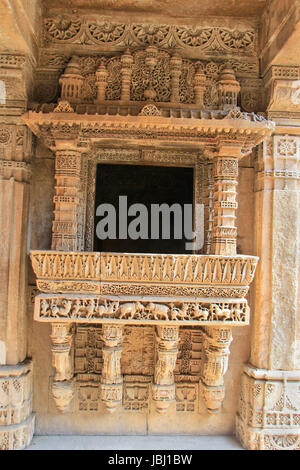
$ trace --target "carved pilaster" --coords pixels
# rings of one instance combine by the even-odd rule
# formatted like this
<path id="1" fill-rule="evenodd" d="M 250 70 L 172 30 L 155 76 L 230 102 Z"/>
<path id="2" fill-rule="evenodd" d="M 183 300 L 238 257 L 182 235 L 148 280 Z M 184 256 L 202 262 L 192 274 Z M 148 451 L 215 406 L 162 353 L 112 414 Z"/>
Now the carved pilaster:
<path id="1" fill-rule="evenodd" d="M 207 160 L 203 166 L 203 190 L 202 194 L 203 202 L 205 207 L 204 212 L 204 225 L 205 237 L 204 254 L 211 254 L 212 238 L 213 225 L 214 215 L 214 188 L 213 169 L 213 165 L 211 161 Z"/>
<path id="2" fill-rule="evenodd" d="M 68 410 L 73 396 L 73 385 L 71 380 L 74 373 L 74 367 L 72 353 L 73 331 L 73 327 L 71 323 L 55 323 L 57 322 L 51 324 L 52 328 L 51 339 L 52 363 L 55 370 L 54 375 L 54 380 L 52 386 L 52 394 L 59 411 L 64 412 Z"/>
<path id="3" fill-rule="evenodd" d="M 81 155 L 79 151 L 70 149 L 56 149 L 55 172 L 55 177 L 56 181 L 54 201 L 55 207 L 54 214 L 54 218 L 52 230 L 52 249 L 61 250 L 81 250 L 83 245 L 82 234 L 82 230 L 80 218 L 80 208 L 81 196 L 80 191 L 81 159 Z"/>
<path id="4" fill-rule="evenodd" d="M 180 85 L 179 81 L 181 73 L 181 69 L 182 61 L 181 57 L 177 54 L 175 53 L 172 57 L 170 61 L 171 69 L 170 68 L 171 82 L 171 96 L 170 101 L 175 103 L 180 101 Z"/>
<path id="5" fill-rule="evenodd" d="M 206 88 L 206 76 L 201 68 L 199 68 L 196 73 L 194 77 L 194 85 L 195 103 L 199 105 L 201 109 L 204 105 L 204 95 Z"/>
<path id="6" fill-rule="evenodd" d="M 114 412 L 122 400 L 123 388 L 123 378 L 121 374 L 121 363 L 122 345 L 123 327 L 119 325 L 105 324 L 102 329 L 103 349 L 103 364 L 101 382 L 101 398 L 109 412 Z"/>
<path id="7" fill-rule="evenodd" d="M 232 340 L 232 332 L 230 327 L 206 327 L 202 330 L 205 338 L 203 346 L 204 354 L 201 377 L 201 388 L 203 397 L 208 411 L 212 413 L 219 411 L 223 401 L 225 394 L 224 380 L 223 379 L 228 367 L 229 347 Z"/>
<path id="8" fill-rule="evenodd" d="M 153 399 L 156 406 L 156 410 L 160 413 L 165 413 L 167 410 L 171 402 L 175 401 L 175 392 L 174 371 L 176 363 L 178 351 L 179 331 L 179 327 L 173 327 L 157 326 L 156 331 L 156 359 L 153 389 Z"/>
<path id="9" fill-rule="evenodd" d="M 297 280 L 299 268 L 299 249 L 300 237 L 299 228 L 300 186 L 300 137 L 295 135 L 277 134 L 266 140 L 259 150 L 256 165 L 255 200 L 256 208 L 256 216 L 255 231 L 256 251 L 260 258 L 255 285 L 255 300 L 253 324 L 253 332 L 250 362 L 257 367 L 267 369 L 299 369 L 300 346 L 299 319 L 299 289 Z"/>
<path id="10" fill-rule="evenodd" d="M 132 70 L 133 58 L 129 51 L 130 50 L 126 50 L 122 56 L 121 59 L 122 66 L 121 71 L 122 76 L 121 93 L 121 100 L 128 101 L 130 101 L 130 86 L 131 82 Z"/>
<path id="11" fill-rule="evenodd" d="M 212 233 L 212 253 L 226 255 L 236 255 L 236 240 L 237 236 L 236 221 L 236 211 L 237 207 L 236 196 L 236 190 L 238 174 L 238 157 L 218 156 L 214 158 L 213 166 L 214 186 L 214 199 L 213 203 L 214 217 Z"/>
<path id="12" fill-rule="evenodd" d="M 101 63 L 96 72 L 96 79 L 97 93 L 97 97 L 95 101 L 97 103 L 105 100 L 105 95 L 107 84 L 107 79 L 108 73 L 107 71 L 104 63 Z"/>

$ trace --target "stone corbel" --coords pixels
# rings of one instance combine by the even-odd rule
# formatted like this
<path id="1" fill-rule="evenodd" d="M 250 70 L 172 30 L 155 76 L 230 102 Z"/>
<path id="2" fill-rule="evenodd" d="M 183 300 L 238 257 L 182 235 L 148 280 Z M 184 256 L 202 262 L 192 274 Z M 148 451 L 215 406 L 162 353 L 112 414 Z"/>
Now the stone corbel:
<path id="1" fill-rule="evenodd" d="M 203 327 L 204 341 L 204 354 L 201 377 L 201 389 L 205 404 L 209 412 L 214 413 L 218 412 L 220 410 L 225 394 L 224 380 L 223 379 L 228 367 L 229 347 L 232 340 L 232 329 L 229 327 Z"/>
<path id="2" fill-rule="evenodd" d="M 101 381 L 101 398 L 109 412 L 114 412 L 122 400 L 123 390 L 123 378 L 121 374 L 121 363 L 122 345 L 123 327 L 120 325 L 107 324 L 103 326 L 102 334 L 103 344 L 103 365 Z"/>
<path id="3" fill-rule="evenodd" d="M 175 400 L 175 392 L 174 371 L 176 363 L 178 351 L 179 331 L 179 327 L 171 327 L 157 326 L 156 333 L 156 361 L 154 377 L 153 392 L 153 399 L 156 406 L 156 410 L 160 413 L 165 413 L 169 407 L 170 403 Z"/>
<path id="4" fill-rule="evenodd" d="M 55 370 L 52 386 L 52 394 L 59 411 L 63 413 L 69 410 L 70 404 L 74 394 L 72 378 L 73 378 L 74 370 L 72 353 L 73 333 L 73 325 L 69 323 L 62 323 L 54 322 L 52 325 L 51 340 L 52 364 Z"/>

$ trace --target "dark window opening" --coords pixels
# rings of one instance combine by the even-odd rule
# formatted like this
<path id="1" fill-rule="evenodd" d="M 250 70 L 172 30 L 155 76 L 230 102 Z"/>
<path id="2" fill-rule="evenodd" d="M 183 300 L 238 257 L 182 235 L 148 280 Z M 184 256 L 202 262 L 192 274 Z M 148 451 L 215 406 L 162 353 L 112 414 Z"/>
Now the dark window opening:
<path id="1" fill-rule="evenodd" d="M 102 164 L 97 164 L 95 214 L 94 251 L 140 253 L 159 253 L 190 254 L 191 250 L 186 250 L 186 242 L 191 242 L 186 228 L 183 224 L 184 220 L 184 204 L 190 204 L 190 214 L 193 203 L 193 168 L 150 166 Z M 153 208 L 153 204 L 159 205 L 164 204 L 170 208 L 169 215 L 163 219 L 160 212 L 159 218 L 155 217 L 157 206 Z M 109 208 L 110 220 L 103 204 L 110 204 L 115 210 L 115 225 L 110 223 L 114 211 Z M 142 214 L 136 210 L 139 206 L 131 206 L 135 204 L 141 204 L 147 209 Z M 108 233 L 108 238 L 102 240 L 104 232 Z M 123 196 L 122 201 L 123 206 L 120 206 L 120 196 Z M 131 239 L 132 232 L 137 239 Z M 146 239 L 137 238 L 138 234 Z M 97 210 L 101 204 L 102 211 Z M 192 223 L 190 223 L 190 230 L 192 230 Z M 173 225 L 176 218 L 176 227 Z M 159 231 L 157 224 L 159 219 Z M 169 228 L 170 238 L 167 232 Z M 127 206 L 127 211 L 123 209 Z"/>

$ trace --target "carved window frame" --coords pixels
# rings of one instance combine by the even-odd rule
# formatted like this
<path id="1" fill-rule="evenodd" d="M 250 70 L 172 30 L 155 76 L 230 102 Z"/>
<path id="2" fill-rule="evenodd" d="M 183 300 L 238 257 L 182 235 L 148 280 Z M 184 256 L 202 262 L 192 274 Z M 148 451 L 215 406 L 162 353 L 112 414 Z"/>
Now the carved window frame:
<path id="1" fill-rule="evenodd" d="M 101 163 L 107 163 L 139 165 L 143 165 L 187 167 L 193 169 L 193 200 L 194 222 L 196 214 L 195 208 L 197 203 L 202 203 L 202 185 L 203 181 L 202 172 L 203 158 L 201 153 L 197 150 L 191 151 L 175 150 L 149 149 L 107 148 L 101 147 L 96 147 L 83 155 L 82 176 L 82 210 L 82 221 L 84 244 L 84 251 L 93 251 L 94 241 L 94 220 L 95 206 L 96 184 L 96 177 L 97 165 Z"/>

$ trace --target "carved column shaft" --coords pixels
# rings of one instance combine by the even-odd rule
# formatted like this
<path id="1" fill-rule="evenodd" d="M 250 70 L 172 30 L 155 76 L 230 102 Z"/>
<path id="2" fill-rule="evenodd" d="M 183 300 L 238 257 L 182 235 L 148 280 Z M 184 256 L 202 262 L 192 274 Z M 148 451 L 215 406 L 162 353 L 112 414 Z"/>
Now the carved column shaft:
<path id="1" fill-rule="evenodd" d="M 30 183 L 30 167 L 33 150 L 31 133 L 25 126 L 21 116 L 26 108 L 27 96 L 26 84 L 30 85 L 31 67 L 25 55 L 19 55 L 9 52 L 9 54 L 1 54 L 0 74 L 1 96 L 0 139 L 0 324 L 0 450 L 22 449 L 29 444 L 33 434 L 35 421 L 32 412 L 32 361 L 26 361 L 27 349 L 27 323 L 26 314 L 28 222 Z"/>
<path id="2" fill-rule="evenodd" d="M 121 60 L 122 65 L 121 72 L 122 76 L 121 93 L 121 100 L 128 101 L 130 101 L 130 90 L 131 82 L 132 70 L 133 58 L 128 50 L 122 55 Z"/>
<path id="3" fill-rule="evenodd" d="M 103 352 L 103 365 L 101 381 L 101 398 L 109 412 L 114 412 L 116 408 L 122 401 L 123 387 L 123 378 L 121 374 L 121 363 L 122 345 L 123 327 L 118 325 L 106 324 L 102 326 Z"/>
<path id="4" fill-rule="evenodd" d="M 265 141 L 259 150 L 256 165 L 255 201 L 256 207 L 255 235 L 256 251 L 260 259 L 256 276 L 255 287 L 255 301 L 252 344 L 251 351 L 251 364 L 259 368 L 272 369 L 299 369 L 300 346 L 300 331 L 298 319 L 299 313 L 299 287 L 297 281 L 299 269 L 299 245 L 300 241 L 299 224 L 300 180 L 299 176 L 300 162 L 300 138 L 296 136 L 282 135 L 275 135 Z"/>
<path id="5" fill-rule="evenodd" d="M 74 374 L 74 367 L 72 354 L 73 332 L 73 325 L 69 323 L 55 323 L 57 322 L 51 324 L 52 330 L 50 338 L 51 338 L 52 364 L 55 370 L 52 386 L 52 393 L 58 410 L 63 413 L 69 410 L 70 404 L 74 394 L 72 379 Z"/>
<path id="6" fill-rule="evenodd" d="M 218 412 L 222 404 L 225 394 L 224 382 L 223 378 L 227 370 L 228 366 L 229 347 L 232 340 L 232 332 L 230 327 L 207 327 L 203 329 L 205 339 L 203 347 L 204 353 L 201 378 L 202 386 L 202 394 L 208 410 L 211 412 Z"/>
<path id="7" fill-rule="evenodd" d="M 179 327 L 173 327 L 157 326 L 156 333 L 156 361 L 154 377 L 153 394 L 153 398 L 155 402 L 157 411 L 160 413 L 166 412 L 170 404 L 175 398 L 175 392 L 174 371 L 176 364 L 178 351 L 179 331 Z"/>
<path id="8" fill-rule="evenodd" d="M 236 198 L 236 190 L 238 174 L 238 157 L 229 157 L 219 156 L 214 159 L 213 165 L 214 187 L 214 199 L 213 204 L 214 214 L 214 218 L 212 234 L 212 253 L 223 255 L 236 255 L 236 245 L 237 231 L 235 222 L 237 205 Z"/>
<path id="9" fill-rule="evenodd" d="M 182 60 L 180 56 L 176 54 L 174 54 L 170 61 L 171 68 L 170 72 L 171 78 L 171 94 L 170 101 L 173 102 L 180 102 L 180 82 L 181 70 Z"/>
<path id="10" fill-rule="evenodd" d="M 101 64 L 97 70 L 96 73 L 97 96 L 96 102 L 100 102 L 105 100 L 105 95 L 107 84 L 107 79 L 108 73 L 104 64 Z"/>
<path id="11" fill-rule="evenodd" d="M 56 183 L 55 190 L 54 203 L 55 205 L 53 227 L 52 228 L 52 250 L 79 251 L 82 249 L 82 243 L 80 229 L 79 211 L 80 201 L 80 185 L 81 163 L 81 155 L 79 151 L 70 149 L 59 149 L 56 151 L 55 174 Z"/>
<path id="12" fill-rule="evenodd" d="M 269 117 L 277 123 L 275 134 L 265 140 L 258 150 L 255 165 L 256 174 L 255 183 L 255 244 L 256 254 L 260 257 L 255 282 L 254 310 L 252 317 L 252 328 L 250 365 L 246 365 L 243 372 L 239 408 L 236 420 L 236 432 L 243 445 L 248 449 L 263 450 L 300 450 L 300 369 L 299 275 L 300 261 L 299 255 L 300 237 L 300 183 L 299 90 L 299 81 L 292 79 L 295 73 L 299 75 L 299 67 L 270 66 L 268 74 L 271 95 L 268 109 Z"/>
<path id="13" fill-rule="evenodd" d="M 203 165 L 203 182 L 204 180 L 203 188 L 203 192 L 202 196 L 204 205 L 205 206 L 204 213 L 204 225 L 205 237 L 204 254 L 211 254 L 212 240 L 213 220 L 214 210 L 214 188 L 213 169 L 213 165 L 210 160 L 206 160 L 208 161 Z"/>
<path id="14" fill-rule="evenodd" d="M 73 375 L 73 363 L 71 355 L 72 341 L 72 324 L 68 323 L 55 323 L 57 322 L 51 324 L 52 330 L 50 338 L 51 338 L 52 364 L 55 370 L 54 379 L 56 381 L 62 381 L 71 379 Z"/>
<path id="15" fill-rule="evenodd" d="M 30 166 L 29 161 L 31 157 L 31 133 L 22 125 L 16 125 L 12 122 L 11 124 L 0 124 L 0 233 L 1 237 L 0 250 L 1 259 L 0 276 L 1 293 L 0 298 L 0 364 L 16 364 L 23 361 L 26 357 L 26 304 L 25 300 L 26 284 L 26 248 L 28 224 Z M 13 116 L 11 121 L 18 121 L 19 117 Z"/>

